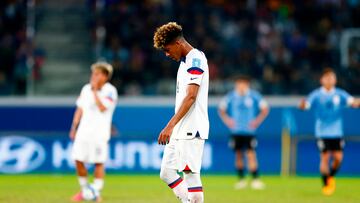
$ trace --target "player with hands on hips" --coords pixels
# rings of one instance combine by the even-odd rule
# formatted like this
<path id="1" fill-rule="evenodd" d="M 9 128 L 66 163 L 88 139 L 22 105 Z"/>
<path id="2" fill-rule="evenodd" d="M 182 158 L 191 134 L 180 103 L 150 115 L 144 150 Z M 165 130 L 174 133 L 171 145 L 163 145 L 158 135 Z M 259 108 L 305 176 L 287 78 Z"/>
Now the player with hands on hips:
<path id="1" fill-rule="evenodd" d="M 224 97 L 220 103 L 219 108 L 219 114 L 221 119 L 231 132 L 230 146 L 235 150 L 235 164 L 239 178 L 239 180 L 235 185 L 235 189 L 242 189 L 247 187 L 247 182 L 245 179 L 245 166 L 243 156 L 246 155 L 248 163 L 247 162 L 248 169 L 252 175 L 253 179 L 250 186 L 254 189 L 264 189 L 265 185 L 259 178 L 258 166 L 256 152 L 255 150 L 257 145 L 256 135 L 256 130 L 268 115 L 269 110 L 267 102 L 263 98 L 257 91 L 250 89 L 250 78 L 246 76 L 238 76 L 235 80 L 235 88 Z"/>

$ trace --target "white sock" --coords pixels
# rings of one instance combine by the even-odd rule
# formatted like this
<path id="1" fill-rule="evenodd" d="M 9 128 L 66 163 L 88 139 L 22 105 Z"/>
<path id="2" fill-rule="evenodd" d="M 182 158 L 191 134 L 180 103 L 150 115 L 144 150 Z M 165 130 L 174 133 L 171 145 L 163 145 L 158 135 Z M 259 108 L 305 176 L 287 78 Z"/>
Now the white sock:
<path id="1" fill-rule="evenodd" d="M 78 181 L 81 188 L 83 188 L 87 186 L 88 185 L 88 181 L 87 176 L 78 176 Z"/>
<path id="2" fill-rule="evenodd" d="M 204 201 L 204 197 L 202 185 L 199 173 L 187 173 L 189 174 L 184 173 L 184 178 L 188 187 L 188 202 L 193 203 L 203 203 Z"/>
<path id="3" fill-rule="evenodd" d="M 187 186 L 185 182 L 177 173 L 178 172 L 174 169 L 161 168 L 160 177 L 173 191 L 175 195 L 181 202 L 186 203 L 188 198 L 188 195 Z"/>
<path id="4" fill-rule="evenodd" d="M 185 182 L 186 181 L 181 181 L 178 185 L 173 188 L 172 189 L 177 198 L 183 203 L 186 203 L 188 199 L 188 193 L 187 186 Z"/>
<path id="5" fill-rule="evenodd" d="M 188 199 L 188 202 L 193 203 L 203 203 L 204 201 L 204 197 L 203 192 L 189 192 L 188 197 L 189 201 Z"/>
<path id="6" fill-rule="evenodd" d="M 104 179 L 100 178 L 95 178 L 94 181 L 93 185 L 95 189 L 99 191 L 103 189 L 104 183 Z"/>

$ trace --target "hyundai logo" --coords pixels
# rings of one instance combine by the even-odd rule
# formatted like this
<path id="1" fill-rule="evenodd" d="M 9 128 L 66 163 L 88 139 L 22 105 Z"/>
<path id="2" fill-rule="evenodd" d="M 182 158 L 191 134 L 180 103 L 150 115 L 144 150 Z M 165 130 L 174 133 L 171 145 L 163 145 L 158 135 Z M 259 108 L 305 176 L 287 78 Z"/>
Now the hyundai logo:
<path id="1" fill-rule="evenodd" d="M 45 152 L 43 147 L 37 142 L 32 139 L 26 137 L 18 136 L 8 136 L 0 138 L 0 172 L 7 173 L 22 173 L 31 171 L 37 168 L 44 162 L 45 158 Z"/>

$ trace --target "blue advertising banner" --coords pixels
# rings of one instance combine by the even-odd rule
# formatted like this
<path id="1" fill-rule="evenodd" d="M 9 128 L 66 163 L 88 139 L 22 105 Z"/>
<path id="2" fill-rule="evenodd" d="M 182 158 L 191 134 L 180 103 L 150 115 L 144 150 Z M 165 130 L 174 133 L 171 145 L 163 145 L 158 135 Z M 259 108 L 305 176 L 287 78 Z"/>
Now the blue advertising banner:
<path id="1" fill-rule="evenodd" d="M 0 111 L 0 173 L 54 172 L 59 173 L 74 171 L 74 164 L 70 157 L 72 143 L 68 138 L 67 134 L 71 124 L 74 108 L 61 106 L 37 107 L 7 107 L 1 106 Z M 159 146 L 156 142 L 159 133 L 173 113 L 173 108 L 168 106 L 118 106 L 113 119 L 114 135 L 110 143 L 110 155 L 107 165 L 108 171 L 115 172 L 132 172 L 137 173 L 158 172 L 162 158 L 163 146 Z M 291 107 L 276 107 L 271 109 L 270 114 L 258 130 L 257 135 L 259 144 L 257 150 L 260 169 L 261 173 L 274 174 L 280 174 L 281 156 L 281 133 L 283 128 L 289 128 L 292 136 L 298 137 L 296 167 L 299 174 L 318 173 L 319 154 L 314 139 L 301 139 L 302 135 L 312 135 L 314 126 L 312 112 L 303 112 Z M 223 124 L 218 116 L 216 107 L 212 106 L 209 110 L 210 128 L 210 137 L 205 147 L 203 165 L 203 171 L 213 173 L 234 173 L 234 155 L 228 146 L 229 131 Z M 353 175 L 360 175 L 360 162 L 354 161 L 360 153 L 360 141 L 348 141 L 345 150 L 344 163 L 339 173 Z M 360 110 L 347 109 L 344 113 L 346 135 L 360 135 L 360 128 L 356 121 L 360 114 Z"/>
<path id="2" fill-rule="evenodd" d="M 34 135 L 9 134 L 0 136 L 0 173 L 7 173 L 49 172 L 56 172 L 61 173 L 74 171 L 74 162 L 71 158 L 72 143 L 68 138 L 66 134 L 62 135 Z M 157 144 L 156 139 L 140 140 L 115 137 L 110 141 L 109 154 L 109 158 L 106 164 L 107 170 L 111 172 L 158 172 L 160 168 L 163 151 L 164 147 Z M 234 171 L 233 164 L 234 155 L 228 147 L 228 143 L 226 139 L 215 141 L 210 141 L 205 144 L 202 168 L 204 172 L 221 173 L 230 173 Z M 264 154 L 264 156 L 260 156 L 260 164 L 269 166 L 264 168 L 264 172 L 269 173 L 278 173 L 280 164 L 279 161 L 280 152 L 279 143 L 270 140 L 262 143 L 258 154 Z"/>

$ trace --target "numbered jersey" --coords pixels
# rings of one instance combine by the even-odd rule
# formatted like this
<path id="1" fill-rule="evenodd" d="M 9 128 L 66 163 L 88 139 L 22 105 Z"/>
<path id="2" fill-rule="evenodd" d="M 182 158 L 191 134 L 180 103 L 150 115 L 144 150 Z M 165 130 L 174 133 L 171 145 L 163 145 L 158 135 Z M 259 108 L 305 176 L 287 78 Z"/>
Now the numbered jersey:
<path id="1" fill-rule="evenodd" d="M 208 97 L 209 75 L 207 60 L 203 52 L 196 49 L 192 49 L 186 56 L 186 57 L 181 60 L 177 75 L 176 96 L 175 113 L 178 111 L 187 93 L 188 85 L 194 84 L 199 86 L 199 88 L 196 100 L 184 117 L 178 122 L 173 131 L 172 138 L 179 139 L 192 139 L 195 137 L 199 137 L 202 139 L 207 139 L 209 131 L 208 108 Z"/>

